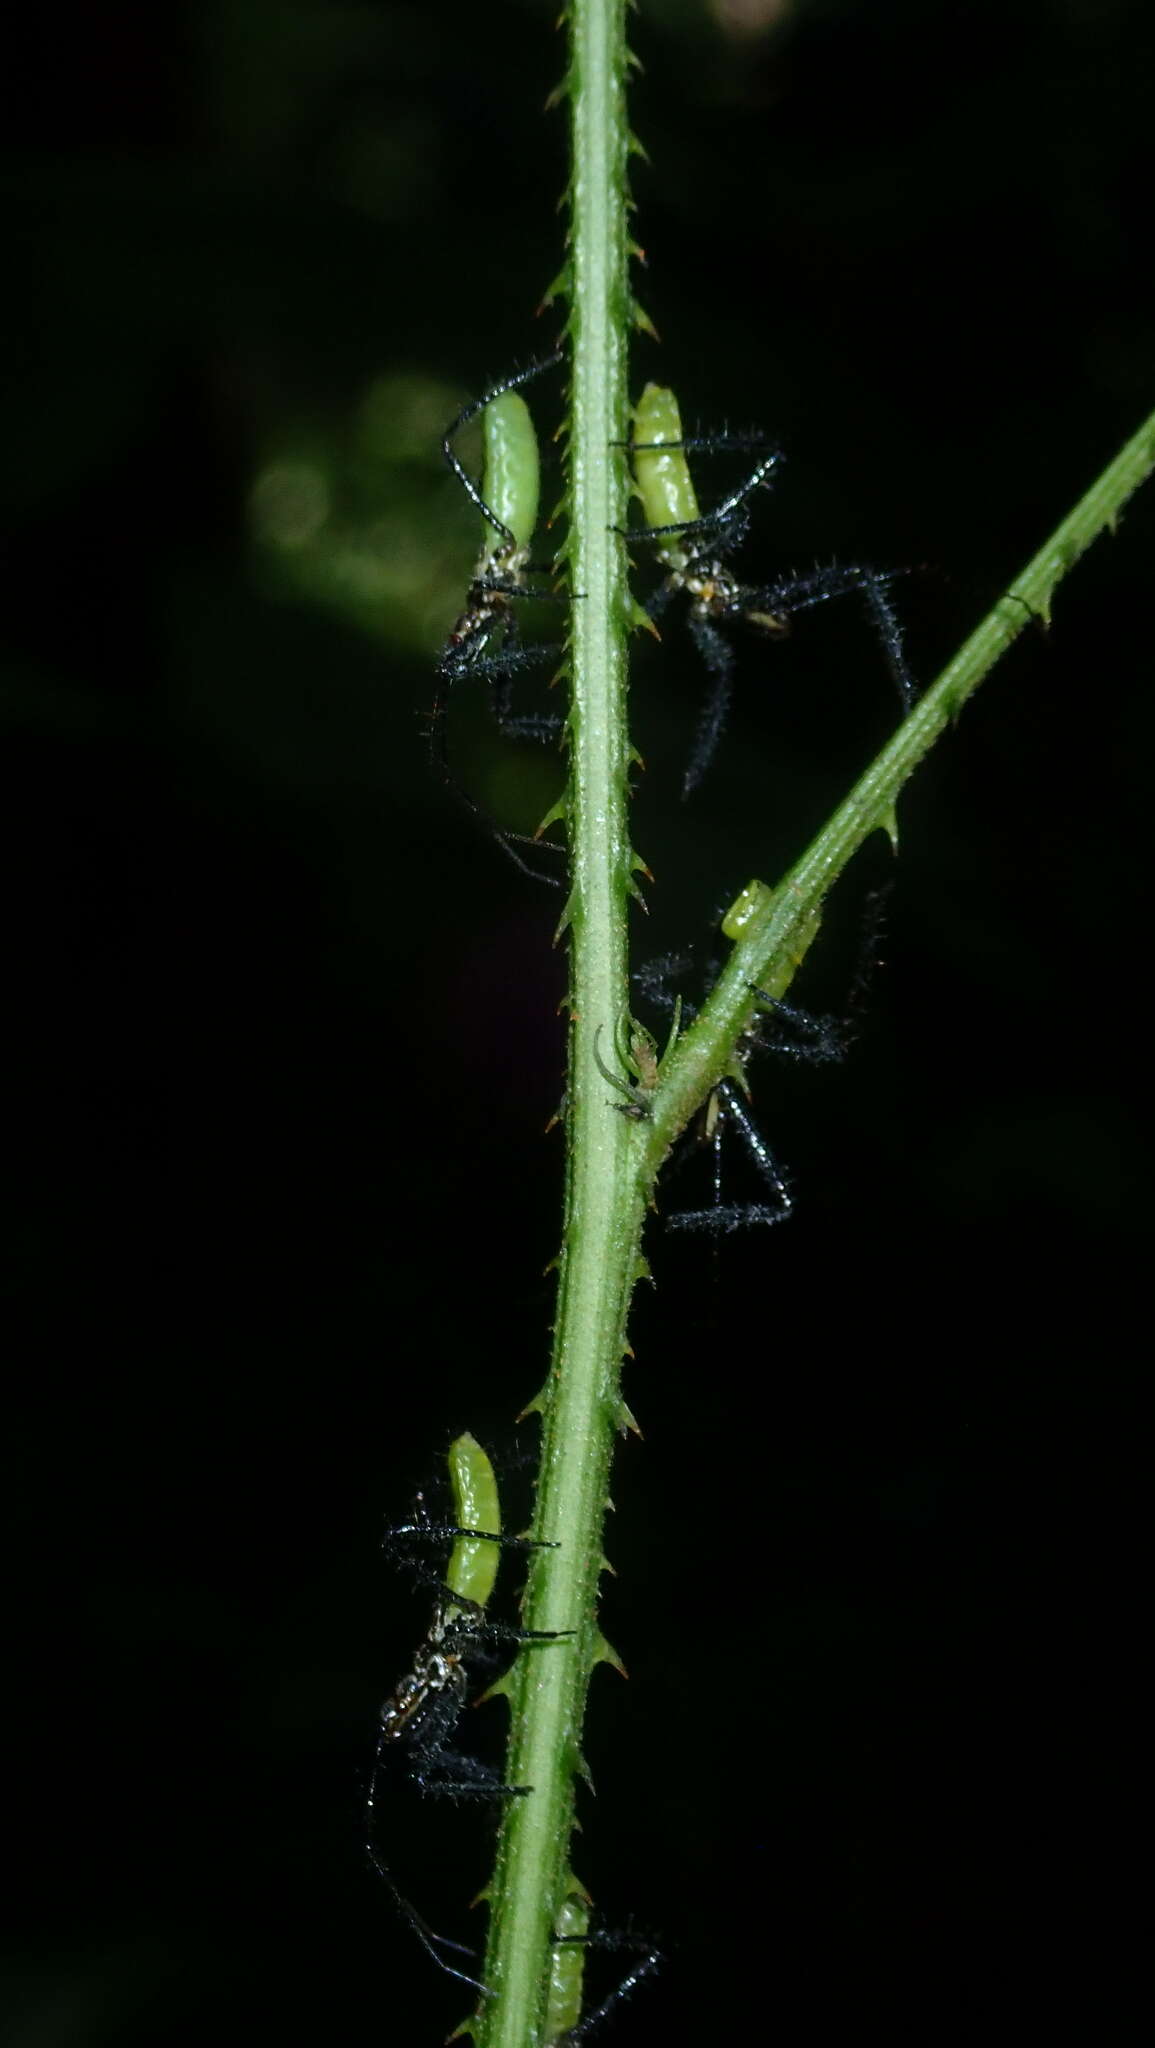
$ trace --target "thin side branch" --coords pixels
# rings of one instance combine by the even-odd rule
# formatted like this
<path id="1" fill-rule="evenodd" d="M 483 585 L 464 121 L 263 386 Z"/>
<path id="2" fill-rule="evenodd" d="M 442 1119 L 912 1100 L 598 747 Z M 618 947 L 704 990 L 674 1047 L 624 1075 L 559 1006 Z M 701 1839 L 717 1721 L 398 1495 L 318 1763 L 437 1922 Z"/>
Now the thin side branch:
<path id="1" fill-rule="evenodd" d="M 1054 593 L 1060 581 L 1104 531 L 1113 531 L 1128 499 L 1155 469 L 1155 417 L 1153 413 L 1065 518 L 923 696 L 793 868 L 775 889 L 753 882 L 723 926 L 736 943 L 727 965 L 694 1023 L 663 1063 L 648 1122 L 639 1135 L 645 1150 L 644 1179 L 650 1188 L 670 1145 L 729 1066 L 737 1038 L 753 1011 L 752 983 L 774 997 L 783 996 L 818 929 L 824 899 L 854 853 L 873 832 L 882 828 L 897 845 L 896 803 L 900 790 L 926 753 L 1004 653 L 1032 623 L 1049 626 Z"/>

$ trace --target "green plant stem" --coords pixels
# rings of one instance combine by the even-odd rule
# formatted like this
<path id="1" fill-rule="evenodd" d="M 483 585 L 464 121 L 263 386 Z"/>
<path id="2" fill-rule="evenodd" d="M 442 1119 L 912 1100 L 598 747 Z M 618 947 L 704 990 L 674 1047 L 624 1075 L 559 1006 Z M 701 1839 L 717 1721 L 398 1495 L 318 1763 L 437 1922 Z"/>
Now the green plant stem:
<path id="1" fill-rule="evenodd" d="M 563 924 L 569 928 L 571 1033 L 567 1112 L 568 1159 L 566 1215 L 553 1360 L 540 1398 L 543 1435 L 534 1535 L 554 1547 L 534 1554 L 526 1597 L 527 1627 L 574 1633 L 525 1647 L 504 1684 L 511 1706 L 508 1782 L 534 1788 L 507 1804 L 499 1837 L 484 1980 L 493 1990 L 473 2025 L 480 2048 L 529 2048 L 541 2039 L 552 1930 L 574 1883 L 567 1866 L 580 1731 L 590 1670 L 606 1653 L 595 1622 L 610 1452 L 621 1415 L 618 1375 L 643 1213 L 625 1119 L 610 1106 L 597 1063 L 599 1032 L 610 1036 L 627 1005 L 626 912 L 634 862 L 627 825 L 626 647 L 630 605 L 622 540 L 628 485 L 622 444 L 627 438 L 627 342 L 629 329 L 624 0 L 571 0 L 568 89 L 572 127 L 570 331 L 573 349 L 568 558 L 573 600 L 568 812 L 572 888 Z"/>

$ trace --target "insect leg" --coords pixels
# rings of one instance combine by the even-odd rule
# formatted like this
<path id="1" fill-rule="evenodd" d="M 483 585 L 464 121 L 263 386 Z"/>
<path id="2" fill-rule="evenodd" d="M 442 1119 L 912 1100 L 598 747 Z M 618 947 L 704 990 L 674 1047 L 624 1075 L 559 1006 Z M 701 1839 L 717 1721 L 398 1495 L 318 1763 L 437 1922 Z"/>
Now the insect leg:
<path id="1" fill-rule="evenodd" d="M 528 1795 L 532 1786 L 506 1784 L 498 1774 L 480 1761 L 444 1747 L 427 1757 L 418 1751 L 410 1764 L 409 1775 L 423 1792 L 431 1796 L 453 1799 L 504 1800 Z"/>
<path id="2" fill-rule="evenodd" d="M 463 1538 L 492 1542 L 503 1548 L 522 1551 L 561 1546 L 553 1542 L 545 1542 L 525 1537 L 507 1535 L 488 1530 L 464 1527 L 454 1524 L 435 1524 L 430 1522 L 417 1521 L 407 1524 L 393 1525 L 384 1531 L 382 1541 L 386 1544 L 393 1538 L 417 1537 L 434 1541 Z"/>
<path id="3" fill-rule="evenodd" d="M 755 624 L 764 623 L 756 614 L 765 613 L 770 620 L 784 618 L 828 600 L 857 592 L 862 599 L 883 651 L 905 712 L 915 701 L 916 687 L 905 658 L 902 629 L 889 595 L 890 584 L 908 570 L 878 571 L 864 565 L 831 565 L 801 576 L 783 579 L 774 585 L 754 590 L 742 588 L 734 608 Z"/>
<path id="4" fill-rule="evenodd" d="M 474 673 L 491 676 L 491 704 L 496 725 L 505 737 L 544 742 L 556 738 L 566 723 L 562 715 L 555 713 L 515 713 L 512 709 L 514 676 L 521 670 L 557 656 L 560 648 L 555 645 L 523 649 L 512 649 L 491 661 L 478 664 Z"/>
<path id="5" fill-rule="evenodd" d="M 432 1959 L 443 1972 L 488 1996 L 491 1988 L 445 1958 L 440 1950 L 447 1949 L 474 1959 L 474 1951 L 467 1946 L 437 1934 L 400 1890 L 373 1839 L 376 1817 L 378 1787 L 385 1745 L 379 1741 L 370 1778 L 366 1804 L 366 1855 L 370 1866 L 388 1889 L 400 1916 L 412 1930 Z"/>
<path id="6" fill-rule="evenodd" d="M 700 783 L 711 764 L 725 726 L 732 697 L 735 658 L 733 650 L 723 634 L 709 620 L 690 610 L 689 629 L 710 679 L 707 697 L 701 711 L 697 730 L 683 779 L 682 798 L 686 799 Z"/>
<path id="7" fill-rule="evenodd" d="M 803 1063 L 816 1064 L 842 1061 L 854 1031 L 849 1021 L 829 1014 L 816 1015 L 780 999 L 771 997 L 754 984 L 749 984 L 752 992 L 773 1018 L 788 1026 L 795 1035 L 791 1038 L 784 1030 L 768 1035 L 759 1028 L 755 1043 L 763 1049 Z"/>
<path id="8" fill-rule="evenodd" d="M 541 852 L 564 855 L 564 849 L 551 841 L 538 841 L 529 836 L 495 827 L 484 811 L 453 774 L 448 751 L 448 704 L 454 686 L 473 676 L 492 680 L 537 666 L 557 655 L 557 647 L 511 648 L 491 657 L 479 651 L 488 643 L 489 625 L 473 642 L 454 650 L 437 665 L 437 683 L 429 721 L 430 755 L 439 778 L 459 803 L 477 819 L 516 867 L 529 878 L 552 887 L 562 887 L 562 878 L 532 863 L 517 849 L 522 846 Z M 522 737 L 544 738 L 553 737 L 564 721 L 543 715 L 540 720 L 504 721 L 494 698 L 498 725 L 507 731 L 520 725 Z"/>
<path id="9" fill-rule="evenodd" d="M 631 1951 L 640 1958 L 603 2001 L 579 2020 L 576 2025 L 552 2037 L 547 2048 L 578 2048 L 617 2005 L 631 1994 L 638 1984 L 657 1971 L 664 1960 L 662 1952 L 642 1937 L 630 1933 L 606 1930 L 580 1935 L 556 1935 L 552 1937 L 555 1947 L 590 1947 L 608 1951 Z"/>
<path id="10" fill-rule="evenodd" d="M 786 1221 L 793 1212 L 793 1201 L 784 1177 L 745 1104 L 740 1087 L 727 1077 L 716 1087 L 717 1105 L 713 1129 L 715 1202 L 713 1208 L 672 1214 L 667 1219 L 667 1229 L 690 1229 L 720 1235 L 751 1227 L 770 1226 Z M 721 1139 L 724 1123 L 735 1126 L 751 1160 L 775 1200 L 773 1204 L 724 1204 L 721 1200 Z"/>
<path id="11" fill-rule="evenodd" d="M 683 537 L 701 536 L 708 546 L 757 488 L 768 482 L 783 458 L 781 450 L 774 449 L 763 458 L 740 484 L 706 513 L 696 518 L 658 523 L 639 529 L 617 529 L 627 542 L 651 541 L 675 535 Z M 650 444 L 689 447 L 718 446 L 717 442 L 700 441 L 677 444 Z"/>
<path id="12" fill-rule="evenodd" d="M 677 1000 L 670 986 L 691 972 L 695 964 L 694 957 L 690 952 L 672 952 L 643 964 L 632 972 L 631 981 L 640 994 L 668 1014 L 673 1014 Z M 683 1025 L 688 1025 L 697 1016 L 697 1006 L 683 998 L 681 1012 Z"/>
<path id="13" fill-rule="evenodd" d="M 656 541 L 662 554 L 662 540 L 697 535 L 714 539 L 758 486 L 767 481 L 781 458 L 779 451 L 758 437 L 721 435 L 713 444 L 701 438 L 687 442 L 683 435 L 676 397 L 668 388 L 648 383 L 634 411 L 635 438 L 632 443 L 634 476 L 647 524 L 644 528 L 624 530 L 625 539 Z M 686 458 L 687 447 L 712 446 L 760 447 L 765 451 L 750 475 L 706 514 L 702 516 Z"/>

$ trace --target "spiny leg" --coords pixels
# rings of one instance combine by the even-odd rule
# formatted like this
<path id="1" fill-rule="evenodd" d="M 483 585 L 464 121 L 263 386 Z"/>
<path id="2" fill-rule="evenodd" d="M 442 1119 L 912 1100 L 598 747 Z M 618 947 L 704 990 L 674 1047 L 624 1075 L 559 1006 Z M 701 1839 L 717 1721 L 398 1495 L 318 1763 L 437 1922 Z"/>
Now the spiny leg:
<path id="1" fill-rule="evenodd" d="M 661 1967 L 665 1957 L 657 1947 L 642 1937 L 626 1931 L 600 1930 L 580 1935 L 555 1935 L 551 1938 L 556 1947 L 585 1947 L 611 1951 L 630 1951 L 640 1958 L 599 2005 L 581 2017 L 577 2024 L 552 2038 L 548 2048 L 577 2048 L 637 1986 Z"/>
<path id="2" fill-rule="evenodd" d="M 499 658 L 492 665 L 484 664 L 475 672 L 492 674 L 491 705 L 495 721 L 503 736 L 516 740 L 531 740 L 544 743 L 558 738 L 564 727 L 564 717 L 558 713 L 518 713 L 513 710 L 513 682 L 515 675 L 534 664 L 530 661 L 510 661 Z M 519 649 L 519 653 L 529 656 L 537 655 L 539 667 L 546 659 L 556 659 L 562 650 L 555 644 L 539 648 Z"/>
<path id="3" fill-rule="evenodd" d="M 508 703 L 508 690 L 502 698 L 501 680 L 508 677 L 511 690 L 513 676 L 556 658 L 559 649 L 553 645 L 527 648 L 505 645 L 500 653 L 491 656 L 467 649 L 438 664 L 437 685 L 430 714 L 430 756 L 438 776 L 453 796 L 477 820 L 522 874 L 551 887 L 562 887 L 562 878 L 530 862 L 518 847 L 564 856 L 565 848 L 496 826 L 453 773 L 448 755 L 448 705 L 453 690 L 463 679 L 480 678 L 491 682 L 491 702 L 499 728 L 509 736 L 540 739 L 555 737 L 565 721 L 547 714 L 512 717 L 501 706 Z M 489 644 L 489 630 L 475 644 L 481 649 Z M 510 636 L 510 625 L 506 622 L 506 641 Z"/>
<path id="4" fill-rule="evenodd" d="M 755 589 L 740 587 L 730 615 L 742 615 L 753 624 L 763 625 L 762 612 L 770 619 L 786 619 L 795 613 L 850 594 L 860 595 L 883 651 L 905 713 L 915 702 L 916 687 L 905 658 L 902 628 L 889 596 L 889 586 L 899 576 L 910 573 L 903 569 L 878 571 L 865 565 L 831 565 L 802 575 L 785 578 L 769 586 Z"/>
<path id="5" fill-rule="evenodd" d="M 561 1547 L 556 1543 L 487 1530 L 464 1527 L 454 1524 L 439 1524 L 420 1518 L 410 1523 L 389 1526 L 383 1533 L 382 1544 L 387 1547 L 391 1539 L 409 1537 L 440 1542 L 462 1538 L 491 1542 L 502 1548 L 522 1552 L 551 1547 Z"/>
<path id="6" fill-rule="evenodd" d="M 708 692 L 700 713 L 698 725 L 682 785 L 682 799 L 686 799 L 701 782 L 713 759 L 726 724 L 732 699 L 735 658 L 733 650 L 724 635 L 710 621 L 691 609 L 689 617 L 689 629 L 710 679 Z"/>
<path id="7" fill-rule="evenodd" d="M 667 1015 L 673 1015 L 677 1000 L 670 986 L 694 970 L 696 962 L 693 954 L 684 951 L 669 953 L 643 964 L 631 973 L 631 982 L 640 994 L 651 1001 Z M 684 1025 L 691 1023 L 697 1015 L 697 1006 L 683 997 L 681 1008 L 681 1017 Z"/>
<path id="8" fill-rule="evenodd" d="M 744 1228 L 776 1225 L 790 1218 L 794 1204 L 784 1177 L 745 1104 L 740 1087 L 726 1077 L 717 1085 L 710 1138 L 714 1163 L 714 1203 L 711 1208 L 672 1214 L 667 1220 L 667 1228 L 697 1230 L 716 1235 L 728 1234 Z M 751 1161 L 774 1198 L 774 1204 L 729 1204 L 722 1202 L 721 1142 L 725 1125 L 732 1124 L 737 1131 Z"/>
<path id="9" fill-rule="evenodd" d="M 723 1099 L 726 1120 L 734 1124 L 752 1161 L 775 1199 L 774 1208 L 759 1207 L 758 1221 L 771 1224 L 786 1220 L 793 1212 L 793 1201 L 783 1174 L 748 1109 L 741 1088 L 728 1079 L 719 1083 L 719 1092 Z"/>
<path id="10" fill-rule="evenodd" d="M 559 643 L 543 643 L 522 647 L 512 616 L 502 619 L 501 651 L 493 655 L 485 651 L 491 643 L 490 636 L 480 640 L 466 658 L 441 662 L 437 673 L 450 687 L 440 698 L 440 722 L 442 726 L 452 686 L 461 680 L 478 679 L 488 682 L 491 708 L 498 728 L 505 737 L 542 739 L 556 738 L 565 724 L 562 715 L 555 713 L 516 714 L 511 708 L 514 677 L 557 660 L 562 651 Z M 456 794 L 461 792 L 449 769 L 445 740 L 436 764 Z"/>
<path id="11" fill-rule="evenodd" d="M 527 1785 L 509 1785 L 481 1761 L 446 1747 L 427 1757 L 418 1754 L 409 1764 L 409 1775 L 426 1795 L 457 1800 L 499 1801 L 527 1796 L 532 1788 Z"/>
<path id="12" fill-rule="evenodd" d="M 748 523 L 743 519 L 739 533 L 734 530 L 734 522 L 751 493 L 762 484 L 767 483 L 782 457 L 779 451 L 775 451 L 756 467 L 737 489 L 729 494 L 708 512 L 694 519 L 672 521 L 637 529 L 617 529 L 627 542 L 660 542 L 668 539 L 700 536 L 708 546 L 719 545 L 733 547 Z"/>
<path id="13" fill-rule="evenodd" d="M 783 1030 L 770 1034 L 759 1028 L 755 1043 L 760 1048 L 801 1063 L 812 1064 L 839 1062 L 845 1057 L 853 1032 L 851 1021 L 828 1014 L 816 1014 L 769 995 L 752 982 L 749 987 L 769 1015 L 788 1027 L 795 1034 L 792 1038 Z"/>
<path id="14" fill-rule="evenodd" d="M 473 1959 L 475 1952 L 468 1946 L 439 1935 L 435 1931 L 400 1890 L 387 1863 L 383 1859 L 373 1839 L 376 1825 L 378 1788 L 386 1745 L 379 1739 L 366 1799 L 366 1856 L 371 1867 L 387 1888 L 400 1916 L 411 1929 L 432 1959 L 443 1972 L 488 1996 L 491 1988 L 445 1958 L 441 1951 L 445 1948 Z"/>

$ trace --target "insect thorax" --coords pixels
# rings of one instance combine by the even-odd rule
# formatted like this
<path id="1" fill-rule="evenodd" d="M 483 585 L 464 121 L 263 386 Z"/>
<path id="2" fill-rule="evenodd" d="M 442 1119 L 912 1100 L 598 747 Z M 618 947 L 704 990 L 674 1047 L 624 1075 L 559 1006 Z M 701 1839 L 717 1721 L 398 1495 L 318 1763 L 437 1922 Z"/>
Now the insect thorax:
<path id="1" fill-rule="evenodd" d="M 462 1648 L 457 1645 L 470 1634 L 439 1609 L 427 1638 L 415 1655 L 412 1671 L 404 1676 L 382 1706 L 380 1716 L 380 1738 L 386 1742 L 408 1739 L 417 1734 L 430 1706 L 447 1695 L 461 1697 L 466 1682 Z"/>
<path id="2" fill-rule="evenodd" d="M 483 549 L 470 585 L 467 607 L 457 619 L 448 637 L 448 650 L 467 647 L 487 632 L 496 621 L 510 612 L 510 601 L 519 591 L 528 559 L 528 549 L 510 541 L 493 550 Z"/>
<path id="3" fill-rule="evenodd" d="M 722 616 L 738 604 L 738 586 L 736 580 L 719 560 L 699 558 L 689 564 L 682 578 L 683 586 L 691 600 L 695 614 L 703 618 Z"/>

